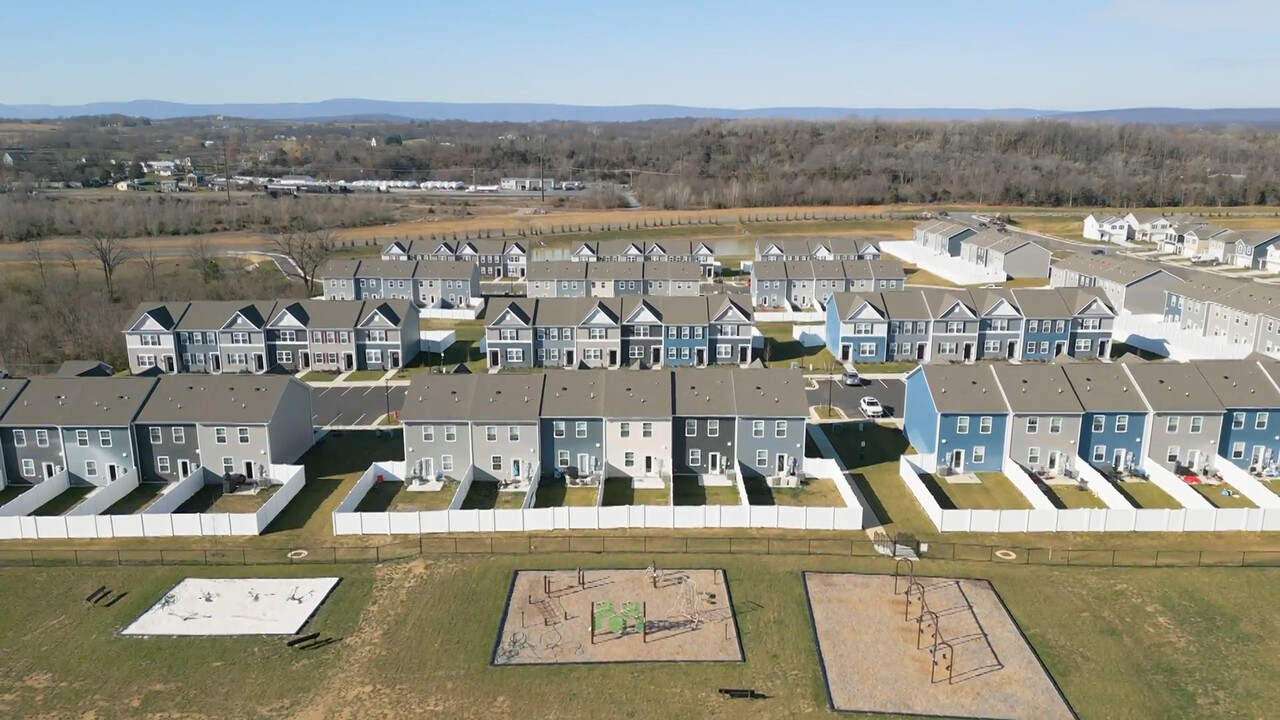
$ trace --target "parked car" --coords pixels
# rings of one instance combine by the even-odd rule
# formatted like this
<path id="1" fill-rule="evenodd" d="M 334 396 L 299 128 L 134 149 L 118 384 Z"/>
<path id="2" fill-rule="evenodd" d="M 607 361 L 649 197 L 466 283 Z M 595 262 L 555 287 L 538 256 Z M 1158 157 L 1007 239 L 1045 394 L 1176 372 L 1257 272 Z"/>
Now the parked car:
<path id="1" fill-rule="evenodd" d="M 1203 254 L 1192 257 L 1191 261 L 1192 263 L 1198 265 L 1217 265 L 1219 262 L 1214 256 L 1206 254 Z"/>
<path id="2" fill-rule="evenodd" d="M 1095 249 L 1090 252 L 1091 255 L 1099 256 L 1097 255 L 1105 255 L 1106 251 L 1103 249 Z"/>
<path id="3" fill-rule="evenodd" d="M 864 416 L 868 418 L 878 418 L 883 417 L 884 413 L 883 407 L 875 397 L 866 396 L 860 399 L 859 403 L 859 407 Z"/>
<path id="4" fill-rule="evenodd" d="M 858 371 L 851 369 L 845 372 L 843 376 L 843 383 L 845 386 L 852 387 L 860 385 L 862 381 Z"/>

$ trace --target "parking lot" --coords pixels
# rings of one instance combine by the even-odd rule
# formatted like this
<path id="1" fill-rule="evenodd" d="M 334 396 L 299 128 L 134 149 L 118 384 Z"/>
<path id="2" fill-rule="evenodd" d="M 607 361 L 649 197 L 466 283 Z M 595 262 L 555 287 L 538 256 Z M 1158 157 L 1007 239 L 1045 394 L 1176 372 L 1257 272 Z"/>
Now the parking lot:
<path id="1" fill-rule="evenodd" d="M 810 406 L 827 405 L 829 391 L 831 404 L 840 409 L 850 418 L 863 417 L 858 405 L 862 397 L 872 396 L 883 405 L 885 417 L 893 417 L 899 415 L 905 398 L 905 382 L 898 380 L 864 380 L 862 385 L 848 388 L 839 380 L 833 381 L 817 380 L 817 389 L 807 389 L 807 398 Z"/>
<path id="2" fill-rule="evenodd" d="M 312 388 L 313 424 L 318 427 L 333 427 L 374 426 L 378 419 L 390 411 L 397 412 L 403 407 L 407 391 L 407 386 L 378 386 L 326 387 Z"/>

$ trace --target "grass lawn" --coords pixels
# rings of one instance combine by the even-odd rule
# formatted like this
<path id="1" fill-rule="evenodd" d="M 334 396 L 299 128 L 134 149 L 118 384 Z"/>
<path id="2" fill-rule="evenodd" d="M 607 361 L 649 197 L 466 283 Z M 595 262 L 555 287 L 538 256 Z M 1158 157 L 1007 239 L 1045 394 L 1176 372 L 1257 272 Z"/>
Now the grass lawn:
<path id="1" fill-rule="evenodd" d="M 23 611 L 0 614 L 0 642 L 7 650 L 0 713 L 8 717 L 94 717 L 100 720 L 169 717 L 329 718 L 428 716 L 465 720 L 518 716 L 535 719 L 691 717 L 721 720 L 851 717 L 829 711 L 800 574 L 801 570 L 891 572 L 892 562 L 877 558 L 710 555 L 662 555 L 662 567 L 722 567 L 730 584 L 745 653 L 742 663 L 673 663 L 494 667 L 489 664 L 513 572 L 522 568 L 642 568 L 654 560 L 649 554 L 574 554 L 447 556 L 370 566 L 273 566 L 200 568 L 200 577 L 338 575 L 343 580 L 306 628 L 338 641 L 312 652 L 288 649 L 280 637 L 122 638 L 115 633 L 192 570 L 179 567 L 96 568 L 90 578 L 77 568 L 0 568 L 0 594 Z M 1280 594 L 1280 574 L 1267 571 L 1218 568 L 1124 569 L 955 563 L 928 565 L 918 571 L 989 578 L 1080 718 L 1171 719 L 1214 717 L 1270 717 L 1280 699 L 1274 680 L 1280 672 L 1280 610 L 1256 599 Z M 100 583 L 130 591 L 116 606 L 86 610 L 81 598 Z M 713 691 L 719 687 L 754 687 L 771 699 L 747 704 L 726 701 Z M 1251 672 L 1240 672 L 1241 657 L 1249 658 Z M 636 692 L 637 686 L 662 688 L 661 692 Z"/>
<path id="2" fill-rule="evenodd" d="M 899 374 L 906 373 L 918 367 L 919 363 L 915 362 L 901 361 L 890 361 L 881 363 L 867 364 L 858 368 L 861 372 L 875 374 Z"/>
<path id="3" fill-rule="evenodd" d="M 522 509 L 525 500 L 526 492 L 500 492 L 498 482 L 473 481 L 459 509 Z"/>
<path id="4" fill-rule="evenodd" d="M 443 359 L 440 353 L 421 353 L 397 375 L 411 375 L 421 372 L 439 372 L 443 366 L 444 372 L 450 372 L 460 364 L 464 364 L 474 372 L 484 372 L 486 368 L 486 361 L 480 349 L 480 342 L 485 333 L 485 320 L 461 321 L 452 321 L 429 319 L 420 320 L 421 330 L 452 330 L 455 334 L 455 342 L 443 354 Z"/>
<path id="5" fill-rule="evenodd" d="M 600 488 L 595 486 L 580 487 L 568 486 L 564 481 L 551 478 L 545 478 L 539 481 L 533 506 L 537 508 L 558 507 L 596 507 Z"/>
<path id="6" fill-rule="evenodd" d="M 255 513 L 277 490 L 279 485 L 273 485 L 253 494 L 244 493 L 224 494 L 221 484 L 204 486 L 178 508 L 176 512 L 181 513 Z"/>
<path id="7" fill-rule="evenodd" d="M 797 362 L 806 367 L 811 365 L 816 369 L 826 369 L 843 367 L 823 345 L 808 347 L 792 337 L 792 323 L 759 323 L 757 327 L 765 339 L 764 357 L 766 363 L 777 366 Z"/>
<path id="8" fill-rule="evenodd" d="M 927 473 L 921 475 L 921 479 L 933 494 L 943 509 L 1031 509 L 1031 505 L 1024 495 L 1002 473 L 992 472 L 973 473 L 980 479 L 981 483 L 953 483 Z"/>
<path id="9" fill-rule="evenodd" d="M 630 478 L 607 478 L 603 484 L 601 506 L 618 506 L 641 505 L 666 506 L 671 504 L 670 489 L 665 487 L 661 489 L 634 489 Z"/>
<path id="10" fill-rule="evenodd" d="M 404 482 L 393 482 L 375 483 L 356 508 L 356 512 L 375 512 L 424 511 L 447 510 L 459 486 L 457 480 L 445 480 L 441 491 L 410 491 Z"/>
<path id="11" fill-rule="evenodd" d="M 61 516 L 76 506 L 90 493 L 97 487 L 76 486 L 67 489 L 33 511 L 31 516 Z"/>
<path id="12" fill-rule="evenodd" d="M 1118 482 L 1114 484 L 1118 491 L 1136 507 L 1147 509 L 1181 509 L 1182 505 L 1153 483 L 1146 481 L 1136 481 L 1132 482 Z"/>
<path id="13" fill-rule="evenodd" d="M 764 505 L 818 507 L 845 507 L 844 501 L 831 478 L 816 478 L 805 482 L 798 488 L 770 488 L 763 479 L 743 480 L 750 505 Z"/>
<path id="14" fill-rule="evenodd" d="M 673 481 L 673 501 L 675 505 L 693 506 L 704 505 L 740 505 L 741 501 L 736 486 L 705 486 L 700 484 L 696 477 L 684 476 L 676 476 Z"/>
<path id="15" fill-rule="evenodd" d="M 160 483 L 146 483 L 140 485 L 128 494 L 106 509 L 103 514 L 108 515 L 125 515 L 137 513 L 142 511 L 160 496 L 167 485 Z"/>
<path id="16" fill-rule="evenodd" d="M 1047 484 L 1038 485 L 1053 505 L 1060 509 L 1101 509 L 1107 507 L 1095 493 L 1089 490 L 1081 490 L 1077 485 Z"/>
<path id="17" fill-rule="evenodd" d="M 300 379 L 306 382 L 332 382 L 336 380 L 341 373 L 326 371 L 311 370 L 303 374 Z"/>
<path id="18" fill-rule="evenodd" d="M 904 270 L 906 274 L 905 285 L 910 286 L 938 286 L 952 288 L 956 288 L 961 286 L 946 279 L 924 270 L 917 268 L 909 268 Z"/>
<path id="19" fill-rule="evenodd" d="M 1218 508 L 1257 508 L 1256 504 L 1240 493 L 1226 482 L 1216 485 L 1199 484 L 1190 486 L 1202 495 L 1213 505 Z M 1231 490 L 1233 494 L 1229 496 L 1224 496 L 1220 493 L 1225 489 Z"/>
<path id="20" fill-rule="evenodd" d="M 387 371 L 383 370 L 357 370 L 352 372 L 343 380 L 347 382 L 364 381 L 373 381 L 381 379 L 385 375 Z"/>
<path id="21" fill-rule="evenodd" d="M 33 486 L 17 485 L 15 486 L 7 486 L 0 489 L 0 506 L 4 505 L 20 496 Z"/>

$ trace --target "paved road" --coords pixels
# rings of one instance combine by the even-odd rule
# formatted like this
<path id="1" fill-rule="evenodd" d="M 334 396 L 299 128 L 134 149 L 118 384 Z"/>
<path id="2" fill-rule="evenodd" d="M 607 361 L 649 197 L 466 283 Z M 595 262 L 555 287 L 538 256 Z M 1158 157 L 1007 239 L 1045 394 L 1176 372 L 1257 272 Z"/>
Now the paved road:
<path id="1" fill-rule="evenodd" d="M 404 406 L 407 390 L 405 386 L 391 386 L 388 394 L 385 386 L 324 387 L 316 387 L 312 389 L 313 424 L 318 427 L 333 426 L 372 426 L 389 409 L 397 412 Z"/>
<path id="2" fill-rule="evenodd" d="M 843 411 L 851 418 L 862 418 L 858 405 L 860 399 L 865 396 L 875 397 L 884 407 L 886 417 L 900 416 L 905 396 L 905 383 L 899 380 L 865 380 L 862 386 L 846 387 L 839 381 L 818 380 L 818 389 L 807 390 L 807 396 L 810 406 L 827 404 L 830 389 L 831 404 Z"/>

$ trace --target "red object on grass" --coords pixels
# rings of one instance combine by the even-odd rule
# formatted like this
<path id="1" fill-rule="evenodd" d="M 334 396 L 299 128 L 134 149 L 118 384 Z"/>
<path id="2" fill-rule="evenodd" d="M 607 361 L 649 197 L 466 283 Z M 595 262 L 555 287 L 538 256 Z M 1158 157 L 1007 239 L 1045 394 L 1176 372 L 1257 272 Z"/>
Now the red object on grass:
<path id="1" fill-rule="evenodd" d="M 1195 475 L 1187 475 L 1183 477 L 1184 482 L 1188 484 L 1201 484 L 1202 482 L 1201 478 Z"/>

